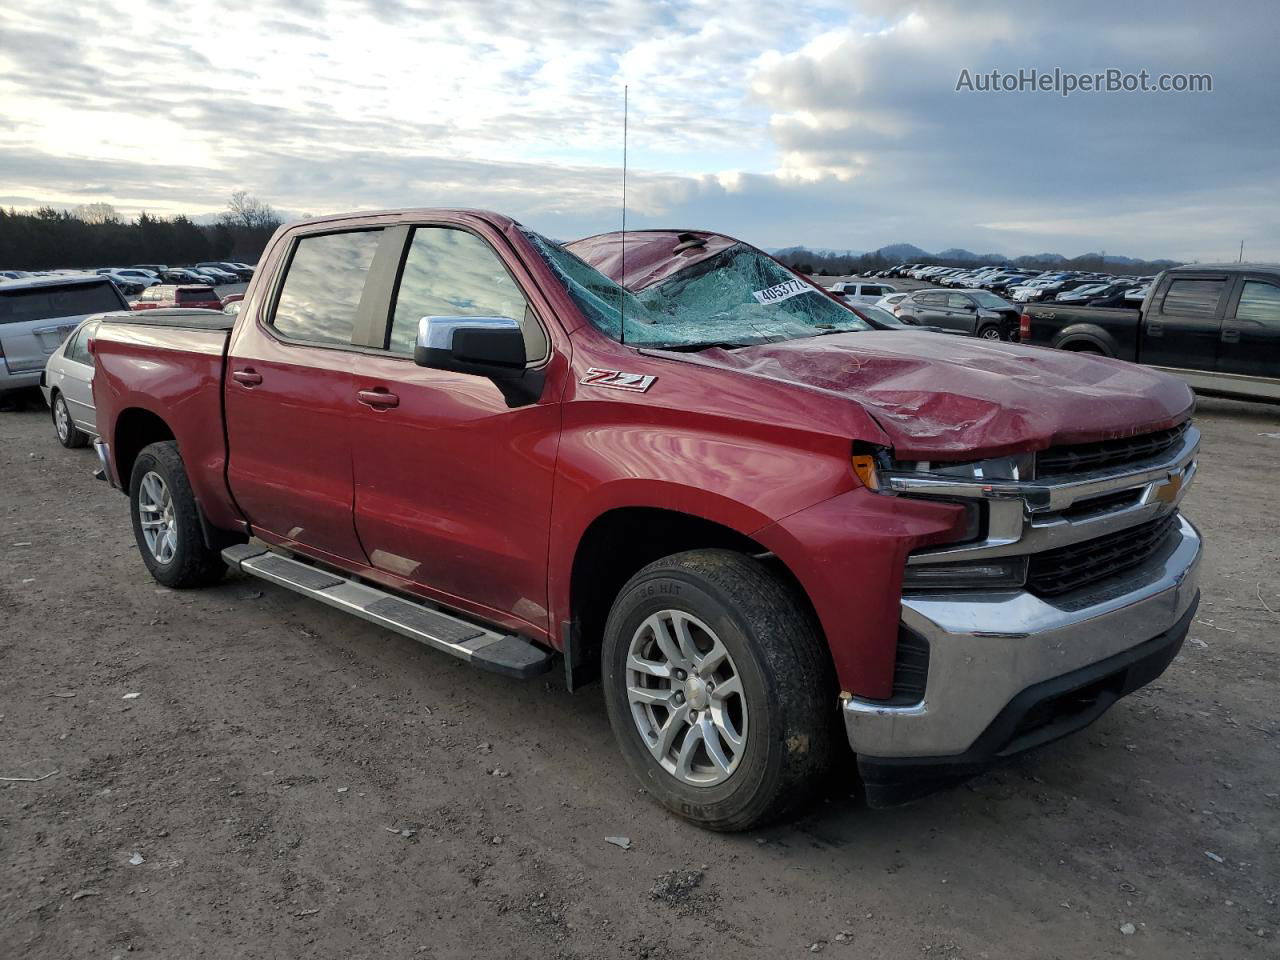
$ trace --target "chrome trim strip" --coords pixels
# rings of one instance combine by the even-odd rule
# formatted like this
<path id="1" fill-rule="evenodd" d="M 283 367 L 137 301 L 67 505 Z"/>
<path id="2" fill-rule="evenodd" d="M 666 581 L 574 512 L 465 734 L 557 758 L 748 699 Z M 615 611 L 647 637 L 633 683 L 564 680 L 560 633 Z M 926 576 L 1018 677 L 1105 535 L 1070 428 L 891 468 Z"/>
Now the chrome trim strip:
<path id="1" fill-rule="evenodd" d="M 919 704 L 901 707 L 852 698 L 842 704 L 847 734 L 854 752 L 880 757 L 943 756 L 964 753 L 1012 698 L 1028 687 L 1121 653 L 1172 628 L 1197 598 L 1201 537 L 1185 518 L 1180 518 L 1179 538 L 1140 567 L 1049 601 L 1025 591 L 905 598 L 902 604 L 902 621 L 930 644 L 930 663 L 924 698 Z"/>
<path id="2" fill-rule="evenodd" d="M 895 490 L 917 496 L 941 496 L 986 499 L 987 535 L 983 541 L 916 551 L 907 559 L 910 566 L 1037 553 L 1097 538 L 1154 520 L 1176 509 L 1195 475 L 1201 432 L 1192 425 L 1179 448 L 1160 463 L 1098 471 L 1061 483 L 1026 482 L 964 483 L 888 475 Z M 1084 501 L 1128 490 L 1136 491 L 1135 503 L 1094 515 L 1075 518 L 1061 516 L 1062 512 Z M 998 496 L 990 492 L 998 487 Z"/>
<path id="3" fill-rule="evenodd" d="M 1016 499 L 1024 500 L 1028 513 L 1041 513 L 1066 509 L 1078 501 L 1157 481 L 1182 470 L 1195 458 L 1200 442 L 1200 431 L 1194 426 L 1190 426 L 1179 448 L 1162 462 L 1138 467 L 1122 466 L 1079 475 L 1058 483 L 1003 481 L 961 481 L 910 474 L 885 473 L 884 479 L 890 491 L 909 495 L 946 497 L 994 501 Z"/>

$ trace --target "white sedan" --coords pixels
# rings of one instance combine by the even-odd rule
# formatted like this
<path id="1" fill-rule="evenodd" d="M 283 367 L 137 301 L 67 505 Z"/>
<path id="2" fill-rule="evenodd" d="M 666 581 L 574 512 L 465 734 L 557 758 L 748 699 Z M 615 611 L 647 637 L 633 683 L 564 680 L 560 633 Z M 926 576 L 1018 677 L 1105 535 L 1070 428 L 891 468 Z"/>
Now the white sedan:
<path id="1" fill-rule="evenodd" d="M 65 447 L 72 448 L 85 447 L 97 434 L 96 412 L 92 392 L 94 361 L 88 350 L 88 341 L 98 327 L 99 319 L 90 319 L 81 323 L 71 335 L 52 354 L 46 364 L 40 385 L 46 401 L 51 409 L 55 430 L 60 443 Z"/>
<path id="2" fill-rule="evenodd" d="M 909 292 L 894 292 L 882 297 L 876 301 L 874 305 L 881 308 L 892 312 L 899 302 L 909 296 Z"/>

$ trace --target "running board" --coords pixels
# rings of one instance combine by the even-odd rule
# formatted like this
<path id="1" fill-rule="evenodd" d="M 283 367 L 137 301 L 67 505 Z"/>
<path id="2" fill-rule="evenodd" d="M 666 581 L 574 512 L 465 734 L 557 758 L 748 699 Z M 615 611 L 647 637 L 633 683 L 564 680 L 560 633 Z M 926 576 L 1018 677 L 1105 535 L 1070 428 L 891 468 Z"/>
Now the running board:
<path id="1" fill-rule="evenodd" d="M 536 676 L 550 670 L 551 653 L 520 637 L 498 633 L 421 604 L 250 544 L 237 544 L 222 550 L 222 558 L 232 568 L 281 586 L 396 632 L 489 671 L 520 679 Z"/>

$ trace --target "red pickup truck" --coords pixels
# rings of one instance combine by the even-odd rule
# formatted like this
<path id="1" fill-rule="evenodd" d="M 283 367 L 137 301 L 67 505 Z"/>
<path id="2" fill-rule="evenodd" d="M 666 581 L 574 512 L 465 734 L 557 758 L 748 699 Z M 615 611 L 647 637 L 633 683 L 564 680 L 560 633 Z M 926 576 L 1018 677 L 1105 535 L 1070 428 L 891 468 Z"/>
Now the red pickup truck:
<path id="1" fill-rule="evenodd" d="M 1086 725 L 1122 696 L 1159 675 L 1179 650 L 1198 600 L 1199 535 L 1176 508 L 1194 472 L 1199 442 L 1189 388 L 1169 375 L 1119 361 L 913 332 L 876 331 L 835 299 L 751 245 L 711 232 L 649 231 L 612 235 L 560 246 L 502 216 L 478 211 L 415 210 L 327 217 L 282 228 L 271 241 L 236 318 L 184 310 L 106 318 L 93 341 L 102 475 L 127 493 L 140 554 L 156 580 L 174 588 L 213 583 L 229 566 L 374 622 L 486 669 L 525 678 L 561 664 L 570 690 L 597 679 L 623 756 L 650 793 L 674 812 L 712 829 L 744 829 L 792 810 L 833 764 L 855 760 L 873 806 L 907 800 Z"/>

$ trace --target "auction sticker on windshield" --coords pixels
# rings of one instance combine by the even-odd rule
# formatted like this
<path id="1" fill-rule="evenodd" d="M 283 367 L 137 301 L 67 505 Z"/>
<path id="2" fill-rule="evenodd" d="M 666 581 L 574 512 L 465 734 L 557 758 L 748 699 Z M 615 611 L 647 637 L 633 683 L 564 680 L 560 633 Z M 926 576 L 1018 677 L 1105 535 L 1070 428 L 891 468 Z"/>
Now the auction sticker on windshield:
<path id="1" fill-rule="evenodd" d="M 763 305 L 769 305 L 781 302 L 814 289 L 813 287 L 798 279 L 793 279 L 759 291 L 754 291 L 753 295 L 757 302 Z"/>

